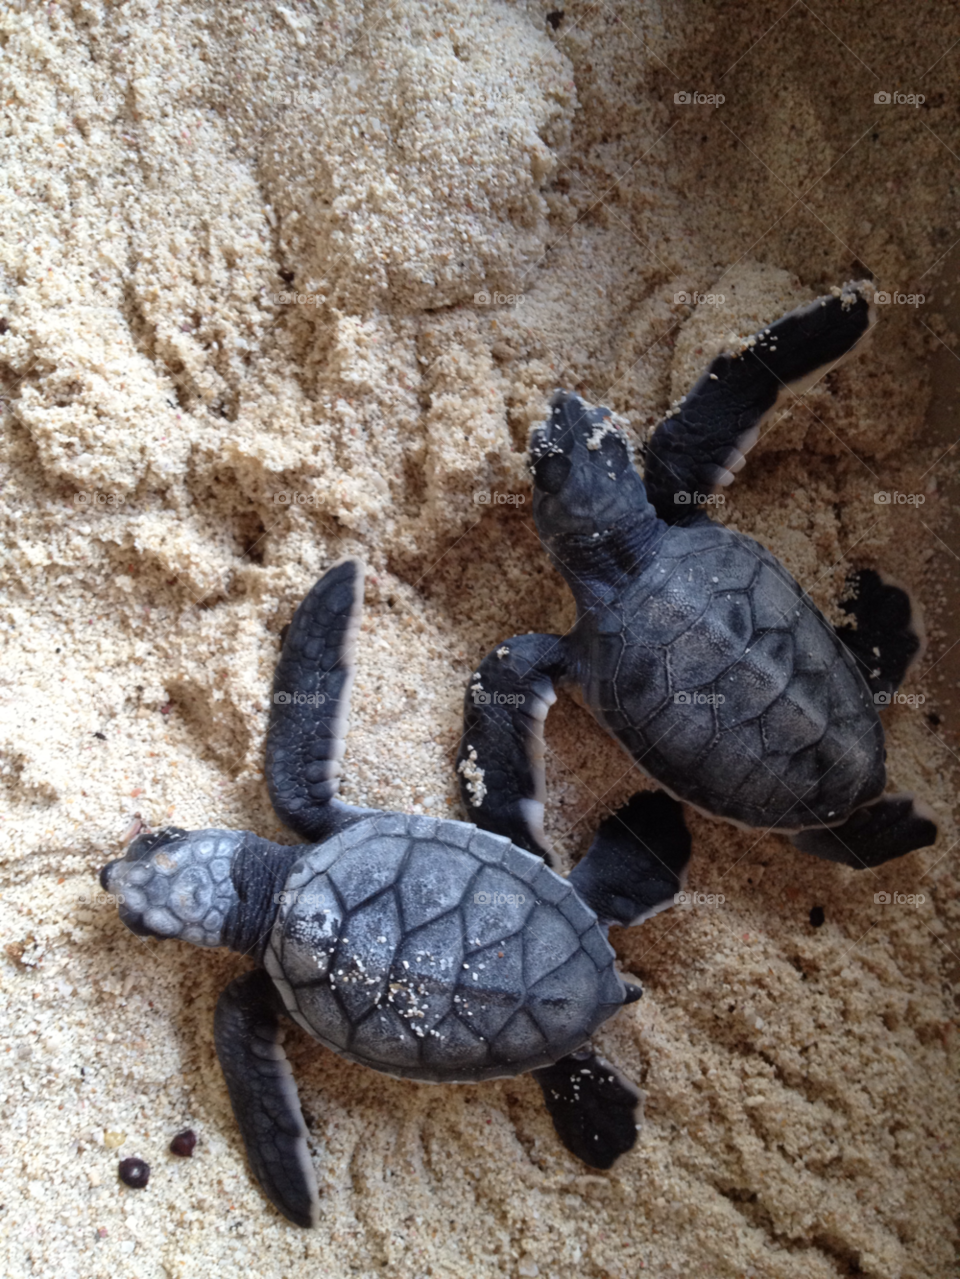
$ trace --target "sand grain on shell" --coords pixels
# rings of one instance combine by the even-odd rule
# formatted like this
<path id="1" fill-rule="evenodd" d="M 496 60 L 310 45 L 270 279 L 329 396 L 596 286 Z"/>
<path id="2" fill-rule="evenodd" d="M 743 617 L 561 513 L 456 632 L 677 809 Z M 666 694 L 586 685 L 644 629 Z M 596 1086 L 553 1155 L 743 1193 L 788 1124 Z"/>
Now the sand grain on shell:
<path id="1" fill-rule="evenodd" d="M 804 5 L 780 15 L 755 2 L 736 15 L 644 5 L 571 8 L 503 3 L 157 4 L 80 0 L 0 13 L 4 73 L 0 336 L 3 673 L 0 677 L 3 987 L 0 1271 L 12 1277 L 209 1276 L 665 1276 L 938 1279 L 953 1271 L 958 1129 L 954 994 L 960 943 L 951 811 L 957 776 L 941 654 L 957 637 L 939 587 L 946 523 L 934 451 L 922 441 L 931 348 L 956 342 L 935 310 L 887 306 L 865 351 L 767 423 L 718 516 L 770 546 L 829 610 L 851 563 L 877 563 L 918 590 L 927 610 L 932 652 L 907 687 L 928 702 L 888 713 L 890 777 L 927 798 L 945 823 L 941 845 L 861 877 L 691 814 L 696 851 L 689 887 L 725 899 L 717 908 L 667 912 L 612 939 L 646 993 L 598 1036 L 603 1054 L 648 1093 L 639 1148 L 607 1176 L 590 1175 L 560 1147 L 530 1079 L 466 1088 L 420 1088 L 347 1065 L 293 1029 L 288 1036 L 322 1190 L 321 1227 L 308 1235 L 282 1223 L 251 1182 L 211 1044 L 214 1000 L 245 959 L 133 938 L 99 894 L 96 872 L 135 823 L 244 828 L 288 840 L 268 806 L 261 758 L 278 634 L 306 589 L 341 554 L 363 554 L 369 566 L 343 793 L 350 802 L 459 815 L 454 768 L 463 690 L 485 651 L 516 632 L 566 628 L 573 606 L 532 532 L 523 443 L 557 385 L 614 409 L 638 445 L 724 342 L 867 270 L 886 288 L 932 295 L 957 221 L 949 153 L 960 151 L 953 14 L 921 26 L 891 3 L 832 12 L 829 29 Z M 547 724 L 547 832 L 568 869 L 603 814 L 638 785 L 624 758 L 573 700 L 561 695 Z M 874 105 L 878 82 L 906 85 L 923 68 L 927 110 Z M 722 75 L 723 108 L 675 106 L 677 89 L 715 90 Z M 124 1188 L 116 1165 L 134 1156 L 152 1167 L 146 1190 Z M 925 494 L 924 506 L 878 506 L 877 490 Z M 199 1136 L 189 1161 L 167 1151 L 187 1126 Z M 878 905 L 878 891 L 925 896 L 922 906 Z M 723 303 L 684 306 L 676 294 L 723 295 Z"/>

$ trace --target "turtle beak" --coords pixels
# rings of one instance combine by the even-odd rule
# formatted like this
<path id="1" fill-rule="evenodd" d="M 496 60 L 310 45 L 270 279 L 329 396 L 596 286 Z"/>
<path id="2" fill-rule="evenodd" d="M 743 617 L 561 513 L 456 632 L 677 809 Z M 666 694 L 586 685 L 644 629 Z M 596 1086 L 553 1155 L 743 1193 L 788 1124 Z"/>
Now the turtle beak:
<path id="1" fill-rule="evenodd" d="M 538 461 L 547 456 L 569 456 L 576 446 L 577 440 L 575 429 L 582 421 L 585 426 L 588 412 L 582 400 L 575 393 L 558 390 L 551 399 L 549 413 L 545 421 L 534 428 L 530 440 L 530 452 L 531 464 L 536 468 Z"/>
<path id="2" fill-rule="evenodd" d="M 142 833 L 128 845 L 125 855 L 105 865 L 100 871 L 99 880 L 104 892 L 111 892 L 111 877 L 121 865 L 144 860 L 153 852 L 167 842 L 183 836 L 186 832 L 177 827 L 167 827 L 158 831 Z"/>
<path id="3" fill-rule="evenodd" d="M 602 406 L 590 407 L 575 393 L 559 391 L 552 398 L 548 419 L 531 433 L 529 459 L 534 479 L 533 514 L 538 530 L 549 546 L 552 538 L 573 535 L 581 538 L 599 536 L 624 517 L 644 518 L 650 513 L 643 484 L 633 464 L 630 445 L 624 430 L 617 424 L 610 409 Z"/>
<path id="4" fill-rule="evenodd" d="M 579 416 L 578 409 L 582 410 L 582 401 L 573 393 L 557 389 L 550 401 L 550 412 L 545 421 L 535 428 L 531 444 L 535 442 L 544 446 L 561 444 L 563 438 L 570 430 Z"/>
<path id="5" fill-rule="evenodd" d="M 621 428 L 615 423 L 611 411 L 603 406 L 589 407 L 575 392 L 557 391 L 552 398 L 548 418 L 532 432 L 530 442 L 530 461 L 537 487 L 548 493 L 557 494 L 574 468 L 599 470 L 607 477 L 611 467 L 620 472 L 627 464 L 632 467 L 629 444 Z"/>

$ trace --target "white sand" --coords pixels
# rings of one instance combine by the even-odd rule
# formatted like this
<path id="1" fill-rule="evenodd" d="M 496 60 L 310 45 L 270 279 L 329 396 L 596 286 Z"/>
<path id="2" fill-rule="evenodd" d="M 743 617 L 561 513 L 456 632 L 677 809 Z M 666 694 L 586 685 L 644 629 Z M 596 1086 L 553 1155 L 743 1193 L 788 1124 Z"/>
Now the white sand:
<path id="1" fill-rule="evenodd" d="M 938 261 L 956 237 L 957 58 L 960 18 L 943 10 L 919 27 L 890 0 L 818 19 L 808 7 L 768 8 L 571 7 L 554 33 L 539 5 L 397 0 L 392 4 L 72 2 L 0 12 L 4 117 L 0 187 L 3 585 L 0 624 L 7 644 L 0 693 L 3 985 L 0 1272 L 11 1277 L 514 1276 L 944 1279 L 954 1272 L 958 1118 L 954 992 L 960 965 L 955 857 L 956 720 L 942 656 L 956 640 L 955 603 L 940 591 L 948 512 L 937 488 L 952 462 L 923 437 L 930 351 L 956 341 L 937 314 Z M 862 875 L 694 815 L 693 888 L 726 897 L 714 911 L 669 912 L 612 940 L 646 996 L 602 1029 L 600 1047 L 649 1094 L 639 1146 L 607 1176 L 590 1175 L 558 1143 L 531 1079 L 467 1088 L 418 1088 L 346 1064 L 293 1030 L 287 1040 L 313 1133 L 324 1216 L 312 1234 L 285 1224 L 251 1182 L 212 1047 L 213 1002 L 243 958 L 136 940 L 97 897 L 96 875 L 138 813 L 152 825 L 245 827 L 288 840 L 269 808 L 261 770 L 269 683 L 280 629 L 318 573 L 344 552 L 367 558 L 367 606 L 346 762 L 347 800 L 459 816 L 453 768 L 465 681 L 484 651 L 514 631 L 568 626 L 573 605 L 532 532 L 523 444 L 554 386 L 569 385 L 625 414 L 639 442 L 722 342 L 867 269 L 884 289 L 926 295 L 924 307 L 890 303 L 867 349 L 770 425 L 720 515 L 770 546 L 827 609 L 851 564 L 877 564 L 911 585 L 925 606 L 931 649 L 904 690 L 927 701 L 887 713 L 890 780 L 925 797 L 944 822 L 939 846 Z M 548 830 L 569 867 L 603 814 L 637 789 L 638 775 L 585 712 L 562 696 L 548 721 Z M 153 1166 L 145 1192 L 119 1185 L 117 1158 L 137 1154 Z M 189 1162 L 166 1153 L 170 1137 L 191 1124 L 200 1138 Z M 927 107 L 874 104 L 877 88 L 925 93 Z M 723 107 L 675 105 L 677 90 L 725 94 Z M 877 891 L 924 895 L 920 907 L 876 904 Z M 924 504 L 876 505 L 876 490 L 924 495 Z M 678 291 L 724 295 L 723 304 L 677 305 Z"/>

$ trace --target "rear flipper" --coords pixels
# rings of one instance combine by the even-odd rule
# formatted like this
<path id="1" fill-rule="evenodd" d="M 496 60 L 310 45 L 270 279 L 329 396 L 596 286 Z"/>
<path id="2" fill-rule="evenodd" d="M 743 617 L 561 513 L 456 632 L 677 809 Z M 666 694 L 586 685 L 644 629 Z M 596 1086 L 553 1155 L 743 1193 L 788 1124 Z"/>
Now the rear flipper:
<path id="1" fill-rule="evenodd" d="M 464 730 L 457 758 L 461 795 L 468 818 L 483 829 L 508 837 L 513 843 L 553 863 L 543 829 L 545 792 L 543 722 L 556 697 L 552 683 L 566 671 L 566 648 L 561 635 L 529 634 L 510 638 L 487 655 L 472 679 L 464 698 Z"/>
<path id="2" fill-rule="evenodd" d="M 637 1137 L 637 1108 L 641 1098 L 639 1090 L 622 1076 L 605 1060 L 586 1048 L 567 1056 L 552 1065 L 532 1072 L 542 1089 L 545 1102 L 560 1140 L 574 1155 L 593 1168 L 608 1170 L 618 1157 L 633 1148 Z"/>
<path id="3" fill-rule="evenodd" d="M 750 338 L 737 351 L 719 354 L 670 416 L 658 426 L 649 444 L 644 477 L 647 495 L 662 520 L 672 524 L 686 522 L 717 484 L 728 485 L 745 463 L 745 455 L 757 441 L 762 421 L 776 408 L 781 398 L 804 393 L 857 344 L 873 323 L 873 309 L 862 283 L 849 283 L 839 296 L 828 295 L 794 310 Z"/>
<path id="4" fill-rule="evenodd" d="M 915 800 L 912 794 L 903 793 L 884 797 L 872 804 L 856 810 L 846 822 L 837 827 L 804 830 L 790 837 L 790 842 L 802 851 L 826 860 L 848 865 L 856 869 L 872 868 L 917 849 L 934 844 L 939 830 L 933 813 Z"/>
<path id="5" fill-rule="evenodd" d="M 266 971 L 259 968 L 230 983 L 217 1002 L 214 1025 L 216 1050 L 253 1173 L 270 1202 L 294 1224 L 304 1227 L 316 1226 L 319 1203 L 317 1183 L 307 1144 L 307 1136 L 292 1071 L 280 1043 L 279 998 Z"/>
<path id="6" fill-rule="evenodd" d="M 594 910 L 602 924 L 634 925 L 675 904 L 675 896 L 682 888 L 691 853 L 691 838 L 685 823 L 681 804 L 662 791 L 644 791 L 633 796 L 628 803 L 601 823 L 590 848 L 567 878 L 581 897 Z"/>
<path id="7" fill-rule="evenodd" d="M 878 706 L 887 705 L 922 649 L 922 629 L 915 615 L 910 595 L 905 589 L 885 581 L 874 569 L 861 569 L 849 581 L 850 595 L 840 602 L 840 608 L 856 622 L 856 629 L 849 625 L 837 626 L 836 633 L 855 658 Z"/>

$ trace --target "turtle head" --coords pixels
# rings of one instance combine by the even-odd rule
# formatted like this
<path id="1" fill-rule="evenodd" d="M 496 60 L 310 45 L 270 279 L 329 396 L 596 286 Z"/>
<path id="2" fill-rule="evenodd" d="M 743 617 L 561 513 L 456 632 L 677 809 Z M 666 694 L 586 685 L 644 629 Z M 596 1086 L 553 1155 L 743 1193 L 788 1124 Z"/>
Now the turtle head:
<path id="1" fill-rule="evenodd" d="M 176 938 L 202 946 L 230 945 L 227 936 L 237 912 L 238 895 L 233 876 L 234 864 L 245 839 L 244 833 L 216 830 L 187 831 L 172 827 L 141 835 L 131 843 L 124 857 L 106 864 L 99 874 L 103 890 L 116 898 L 121 921 L 135 934 L 163 939 Z"/>
<path id="2" fill-rule="evenodd" d="M 654 518 L 642 481 L 633 464 L 631 444 L 607 407 L 588 407 L 576 394 L 560 391 L 554 394 L 548 419 L 533 431 L 530 442 L 530 463 L 535 485 L 533 511 L 538 530 L 551 550 L 559 539 L 603 537 L 611 528 L 626 521 L 639 522 Z"/>

